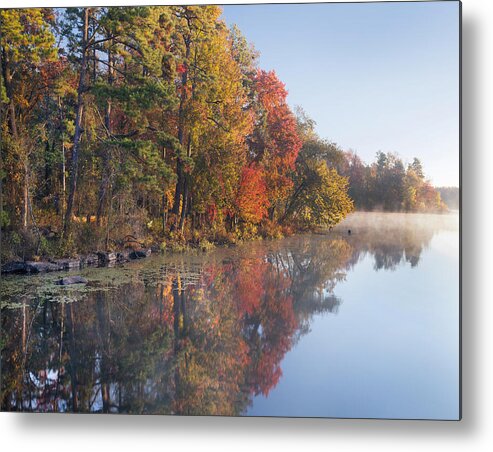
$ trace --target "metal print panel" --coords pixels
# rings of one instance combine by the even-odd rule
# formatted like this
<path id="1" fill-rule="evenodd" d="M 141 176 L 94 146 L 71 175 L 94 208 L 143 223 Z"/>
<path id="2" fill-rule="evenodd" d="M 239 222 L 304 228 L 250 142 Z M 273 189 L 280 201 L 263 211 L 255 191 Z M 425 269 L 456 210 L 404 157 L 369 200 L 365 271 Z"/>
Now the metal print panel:
<path id="1" fill-rule="evenodd" d="M 1 411 L 34 412 L 460 420 L 460 5 L 459 1 L 97 7 L 0 9 L 1 85 Z"/>

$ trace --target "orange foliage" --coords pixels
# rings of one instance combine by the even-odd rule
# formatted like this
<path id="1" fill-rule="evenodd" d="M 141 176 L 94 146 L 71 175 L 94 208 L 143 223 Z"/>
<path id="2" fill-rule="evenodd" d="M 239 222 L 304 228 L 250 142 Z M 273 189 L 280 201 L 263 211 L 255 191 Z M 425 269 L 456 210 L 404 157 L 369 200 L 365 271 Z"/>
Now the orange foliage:
<path id="1" fill-rule="evenodd" d="M 264 115 L 265 130 L 258 131 L 251 141 L 253 157 L 262 164 L 265 173 L 269 199 L 273 207 L 286 196 L 292 186 L 292 182 L 289 176 L 295 169 L 295 163 L 303 142 L 298 135 L 296 120 L 287 103 L 287 92 L 284 85 L 277 77 L 274 71 L 267 72 L 259 69 L 255 78 L 255 88 L 260 109 L 260 115 Z"/>
<path id="2" fill-rule="evenodd" d="M 267 188 L 264 179 L 262 170 L 255 164 L 243 168 L 236 203 L 240 217 L 247 222 L 258 223 L 266 216 L 269 203 L 267 196 Z"/>

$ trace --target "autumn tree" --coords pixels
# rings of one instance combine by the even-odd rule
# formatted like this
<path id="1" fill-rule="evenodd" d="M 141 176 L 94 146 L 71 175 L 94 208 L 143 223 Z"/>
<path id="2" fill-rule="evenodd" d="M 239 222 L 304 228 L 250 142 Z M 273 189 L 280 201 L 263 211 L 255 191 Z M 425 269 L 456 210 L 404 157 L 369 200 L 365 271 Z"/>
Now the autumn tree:
<path id="1" fill-rule="evenodd" d="M 166 199 L 174 177 L 170 164 L 169 152 L 176 150 L 177 143 L 168 119 L 177 106 L 174 83 L 175 69 L 170 49 L 173 29 L 173 19 L 169 8 L 138 7 L 134 8 L 110 8 L 101 22 L 102 31 L 99 51 L 106 54 L 106 60 L 94 57 L 103 69 L 92 90 L 96 103 L 100 111 L 97 115 L 100 140 L 98 145 L 102 163 L 97 204 L 97 218 L 98 224 L 104 211 L 110 216 L 112 209 L 111 198 L 116 197 L 130 209 L 145 205 L 153 216 L 162 216 L 167 208 Z"/>
<path id="2" fill-rule="evenodd" d="M 267 216 L 267 210 L 269 203 L 267 196 L 267 189 L 263 172 L 257 165 L 252 164 L 243 168 L 236 201 L 236 205 L 239 217 L 242 220 L 249 223 L 258 223 Z"/>
<path id="3" fill-rule="evenodd" d="M 303 145 L 297 156 L 295 170 L 291 177 L 293 187 L 288 196 L 285 204 L 281 221 L 293 223 L 302 228 L 307 229 L 319 226 L 324 227 L 332 227 L 343 219 L 353 210 L 353 202 L 348 194 L 348 179 L 340 175 L 335 168 L 343 159 L 344 154 L 332 143 L 320 139 L 314 131 L 315 123 L 307 117 L 303 111 L 298 111 L 298 127 L 299 133 L 304 139 Z"/>
<path id="4" fill-rule="evenodd" d="M 247 161 L 247 147 L 246 138 L 252 131 L 253 121 L 252 112 L 243 108 L 247 100 L 247 94 L 242 82 L 241 70 L 233 57 L 228 30 L 223 24 L 218 24 L 208 40 L 203 42 L 195 54 L 194 65 L 202 70 L 193 77 L 194 94 L 193 101 L 190 106 L 194 126 L 191 130 L 191 142 L 190 157 L 194 160 L 193 168 L 188 177 L 190 199 L 188 205 L 192 202 L 196 214 L 202 214 L 212 205 L 218 213 L 217 221 L 231 221 L 235 214 L 237 190 L 241 182 L 242 170 Z"/>
<path id="5" fill-rule="evenodd" d="M 217 6 L 104 7 L 17 9 L 0 11 L 1 72 L 0 76 L 1 168 L 5 207 L 0 223 L 7 231 L 9 245 L 1 253 L 10 259 L 27 259 L 121 248 L 127 235 L 140 236 L 138 243 L 157 243 L 172 247 L 174 242 L 199 244 L 204 239 L 223 242 L 263 235 L 273 237 L 301 229 L 332 226 L 352 210 L 352 198 L 356 208 L 416 211 L 442 211 L 446 208 L 424 173 L 423 166 L 417 159 L 406 165 L 396 154 L 380 152 L 373 163 L 365 164 L 358 156 L 315 134 L 315 122 L 299 108 L 294 116 L 287 102 L 287 88 L 274 72 L 260 69 L 258 53 L 236 26 L 228 29 Z"/>
<path id="6" fill-rule="evenodd" d="M 53 88 L 54 79 L 50 79 L 51 72 L 49 66 L 57 56 L 52 26 L 54 19 L 53 10 L 47 9 L 1 9 L 0 14 L 0 43 L 2 78 L 1 115 L 2 119 L 1 178 L 8 176 L 5 191 L 7 202 L 5 208 L 12 224 L 25 229 L 32 218 L 31 165 L 36 156 L 36 148 L 42 131 L 37 122 L 36 113 L 44 94 Z"/>
<path id="7" fill-rule="evenodd" d="M 296 120 L 287 103 L 287 92 L 284 85 L 277 77 L 274 71 L 267 72 L 260 69 L 255 76 L 254 80 L 257 120 L 253 134 L 249 137 L 250 151 L 250 160 L 259 163 L 264 170 L 269 202 L 269 216 L 272 221 L 275 217 L 277 209 L 278 211 L 285 201 L 292 186 L 291 174 L 295 171 L 295 163 L 302 144 L 297 132 Z"/>
<path id="8" fill-rule="evenodd" d="M 454 209 L 458 210 L 460 206 L 460 191 L 458 187 L 437 187 L 436 189 L 440 194 L 441 198 L 446 205 L 450 209 Z"/>
<path id="9" fill-rule="evenodd" d="M 372 202 L 371 197 L 372 193 L 369 184 L 369 170 L 359 156 L 352 152 L 348 152 L 345 156 L 347 163 L 347 169 L 344 173 L 348 178 L 349 183 L 348 192 L 349 195 L 356 205 L 359 206 L 365 204 L 370 206 Z"/>
<path id="10" fill-rule="evenodd" d="M 422 211 L 431 211 L 440 212 L 444 211 L 445 207 L 437 192 L 426 179 L 422 163 L 419 159 L 415 158 L 405 167 L 401 158 L 396 153 L 386 153 L 378 151 L 374 162 L 368 165 L 363 162 L 354 152 L 347 152 L 344 156 L 345 164 L 341 166 L 341 173 L 349 178 L 349 194 L 354 201 L 356 208 L 365 210 L 380 209 L 388 211 L 407 211 L 411 212 Z"/>
<path id="11" fill-rule="evenodd" d="M 215 32 L 215 25 L 220 13 L 219 7 L 211 6 L 181 6 L 173 8 L 173 14 L 177 20 L 175 44 L 179 59 L 178 71 L 180 75 L 178 83 L 179 105 L 177 115 L 177 137 L 180 147 L 176 155 L 176 174 L 177 178 L 172 211 L 179 223 L 172 226 L 183 230 L 186 215 L 189 209 L 190 193 L 190 175 L 193 165 L 192 154 L 196 138 L 196 128 L 202 124 L 203 117 L 200 113 L 201 107 L 197 97 L 208 80 L 208 74 L 201 66 L 204 51 Z"/>
<path id="12" fill-rule="evenodd" d="M 73 140 L 71 156 L 69 186 L 69 190 L 64 222 L 64 232 L 67 232 L 72 219 L 72 214 L 77 185 L 79 166 L 79 151 L 82 132 L 82 125 L 85 103 L 85 95 L 87 87 L 88 57 L 91 45 L 91 41 L 93 41 L 95 36 L 89 36 L 89 23 L 93 13 L 90 7 L 68 10 L 68 28 L 65 34 L 69 41 L 69 46 L 78 53 L 78 72 L 77 99 Z M 70 31 L 75 30 L 77 35 Z"/>

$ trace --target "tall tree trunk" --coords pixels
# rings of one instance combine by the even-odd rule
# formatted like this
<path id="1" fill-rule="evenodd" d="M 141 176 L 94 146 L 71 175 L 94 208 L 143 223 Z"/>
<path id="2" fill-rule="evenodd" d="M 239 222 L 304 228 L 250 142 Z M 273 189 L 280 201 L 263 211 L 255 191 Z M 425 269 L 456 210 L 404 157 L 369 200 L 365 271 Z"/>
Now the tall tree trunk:
<path id="1" fill-rule="evenodd" d="M 189 175 L 184 173 L 183 178 L 183 182 L 182 205 L 180 217 L 179 228 L 183 234 L 183 232 L 185 219 L 188 211 L 189 197 Z M 187 147 L 187 158 L 191 157 L 191 140 L 189 136 Z"/>
<path id="2" fill-rule="evenodd" d="M 97 213 L 97 225 L 100 226 L 104 203 L 108 193 L 110 174 L 110 160 L 107 148 L 103 149 L 103 173 L 101 177 L 99 192 L 99 199 Z M 105 128 L 108 139 L 111 139 L 112 129 L 111 117 L 112 109 L 112 101 L 109 97 L 106 104 L 105 121 Z M 112 40 L 108 50 L 108 83 L 111 87 L 114 80 L 113 59 L 111 51 L 111 45 L 113 41 Z"/>
<path id="3" fill-rule="evenodd" d="M 189 183 L 187 174 L 184 178 L 183 191 L 183 199 L 180 217 L 179 228 L 182 233 L 184 229 L 184 224 L 187 211 L 188 203 L 188 187 Z"/>
<path id="4" fill-rule="evenodd" d="M 62 142 L 62 194 L 61 211 L 63 216 L 65 214 L 66 204 L 66 159 L 65 144 L 66 143 Z"/>
<path id="5" fill-rule="evenodd" d="M 163 192 L 161 206 L 162 226 L 162 232 L 163 236 L 166 232 L 167 216 L 167 207 L 166 196 Z"/>
<path id="6" fill-rule="evenodd" d="M 162 230 L 163 236 L 166 232 L 167 214 L 167 203 L 165 190 L 166 186 L 163 186 L 163 190 L 161 207 L 162 223 Z M 163 163 L 165 166 L 166 154 L 166 149 L 163 145 L 162 155 Z"/>
<path id="7" fill-rule="evenodd" d="M 85 82 L 87 70 L 88 34 L 90 8 L 84 8 L 84 20 L 82 46 L 82 55 L 78 88 L 77 93 L 77 107 L 74 138 L 73 142 L 71 168 L 69 183 L 69 194 L 67 202 L 67 207 L 65 215 L 64 230 L 65 234 L 68 231 L 71 221 L 73 206 L 77 185 L 79 152 L 80 142 L 82 131 L 82 119 L 84 108 L 84 102 Z"/>
<path id="8" fill-rule="evenodd" d="M 22 217 L 22 225 L 25 230 L 28 225 L 29 196 L 28 177 L 28 169 L 27 154 L 23 163 L 23 174 L 24 178 L 23 185 L 23 192 Z"/>
<path id="9" fill-rule="evenodd" d="M 65 142 L 65 138 L 63 128 L 64 115 L 62 109 L 61 98 L 62 97 L 58 96 L 59 120 L 60 120 L 61 136 L 62 158 L 60 172 L 61 170 L 61 180 L 62 190 L 60 204 L 61 217 L 64 218 L 65 211 L 66 205 L 65 206 L 66 198 L 66 165 Z"/>
<path id="10" fill-rule="evenodd" d="M 184 131 L 185 125 L 185 106 L 187 99 L 187 94 L 186 89 L 188 81 L 188 60 L 190 56 L 190 46 L 191 42 L 189 37 L 185 37 L 186 52 L 185 57 L 187 66 L 185 71 L 183 72 L 181 81 L 182 89 L 180 97 L 180 101 L 178 115 L 178 139 L 182 149 L 185 141 L 185 135 Z M 184 188 L 185 180 L 183 160 L 179 154 L 177 157 L 177 180 L 173 207 L 172 212 L 177 216 L 180 212 L 180 206 L 182 199 Z"/>
<path id="11" fill-rule="evenodd" d="M 12 76 L 6 51 L 3 48 L 2 53 L 2 74 L 6 92 L 6 94 L 9 100 L 8 107 L 8 122 L 11 136 L 15 145 L 20 148 L 19 136 L 18 132 L 15 107 L 13 95 Z M 27 182 L 28 177 L 27 174 L 28 168 L 27 157 L 26 155 L 22 164 L 23 181 L 22 192 L 21 215 L 21 223 L 23 228 L 27 228 L 28 214 L 28 189 Z"/>
<path id="12" fill-rule="evenodd" d="M 174 203 L 173 202 L 172 213 L 178 215 L 180 211 L 180 205 L 184 182 L 184 177 L 183 164 L 181 159 L 178 155 L 177 160 L 177 170 L 176 168 L 177 176 L 177 180 L 175 188 Z"/>
<path id="13" fill-rule="evenodd" d="M 9 127 L 13 138 L 16 139 L 18 138 L 17 126 L 16 121 L 15 110 L 15 106 L 13 96 L 12 80 L 12 76 L 10 71 L 10 67 L 9 63 L 5 49 L 2 49 L 2 74 L 7 96 L 9 100 L 8 108 L 9 116 Z"/>
<path id="14" fill-rule="evenodd" d="M 3 249 L 2 235 L 3 227 L 3 179 L 2 175 L 4 171 L 3 164 L 3 158 L 2 153 L 0 148 L 0 249 Z M 3 253 L 0 253 L 0 269 L 2 265 L 2 261 L 1 254 Z M 1 403 L 1 399 L 0 398 L 0 403 Z"/>

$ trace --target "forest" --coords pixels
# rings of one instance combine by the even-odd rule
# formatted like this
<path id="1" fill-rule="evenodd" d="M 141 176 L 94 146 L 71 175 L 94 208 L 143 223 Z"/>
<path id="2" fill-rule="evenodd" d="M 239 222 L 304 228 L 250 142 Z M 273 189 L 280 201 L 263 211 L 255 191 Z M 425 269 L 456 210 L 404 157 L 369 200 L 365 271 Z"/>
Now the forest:
<path id="1" fill-rule="evenodd" d="M 456 210 L 459 210 L 460 206 L 460 193 L 458 187 L 435 187 L 440 194 L 441 198 L 448 208 Z"/>
<path id="2" fill-rule="evenodd" d="M 213 244 L 230 244 L 259 237 L 279 237 L 301 231 L 333 227 L 354 209 L 417 212 L 447 212 L 439 191 L 427 180 L 422 164 L 417 158 L 407 165 L 397 154 L 378 152 L 374 162 L 367 164 L 356 155 L 317 135 L 314 122 L 300 106 L 292 111 L 287 102 L 287 88 L 274 71 L 259 67 L 258 53 L 237 27 L 227 28 L 218 6 L 94 7 L 54 9 L 5 9 L 0 11 L 1 82 L 0 87 L 1 143 L 0 178 L 0 225 L 2 232 L 2 260 L 74 255 L 78 253 L 120 249 L 128 236 L 146 246 L 158 246 L 163 250 L 181 250 L 191 246 L 205 249 Z"/>

